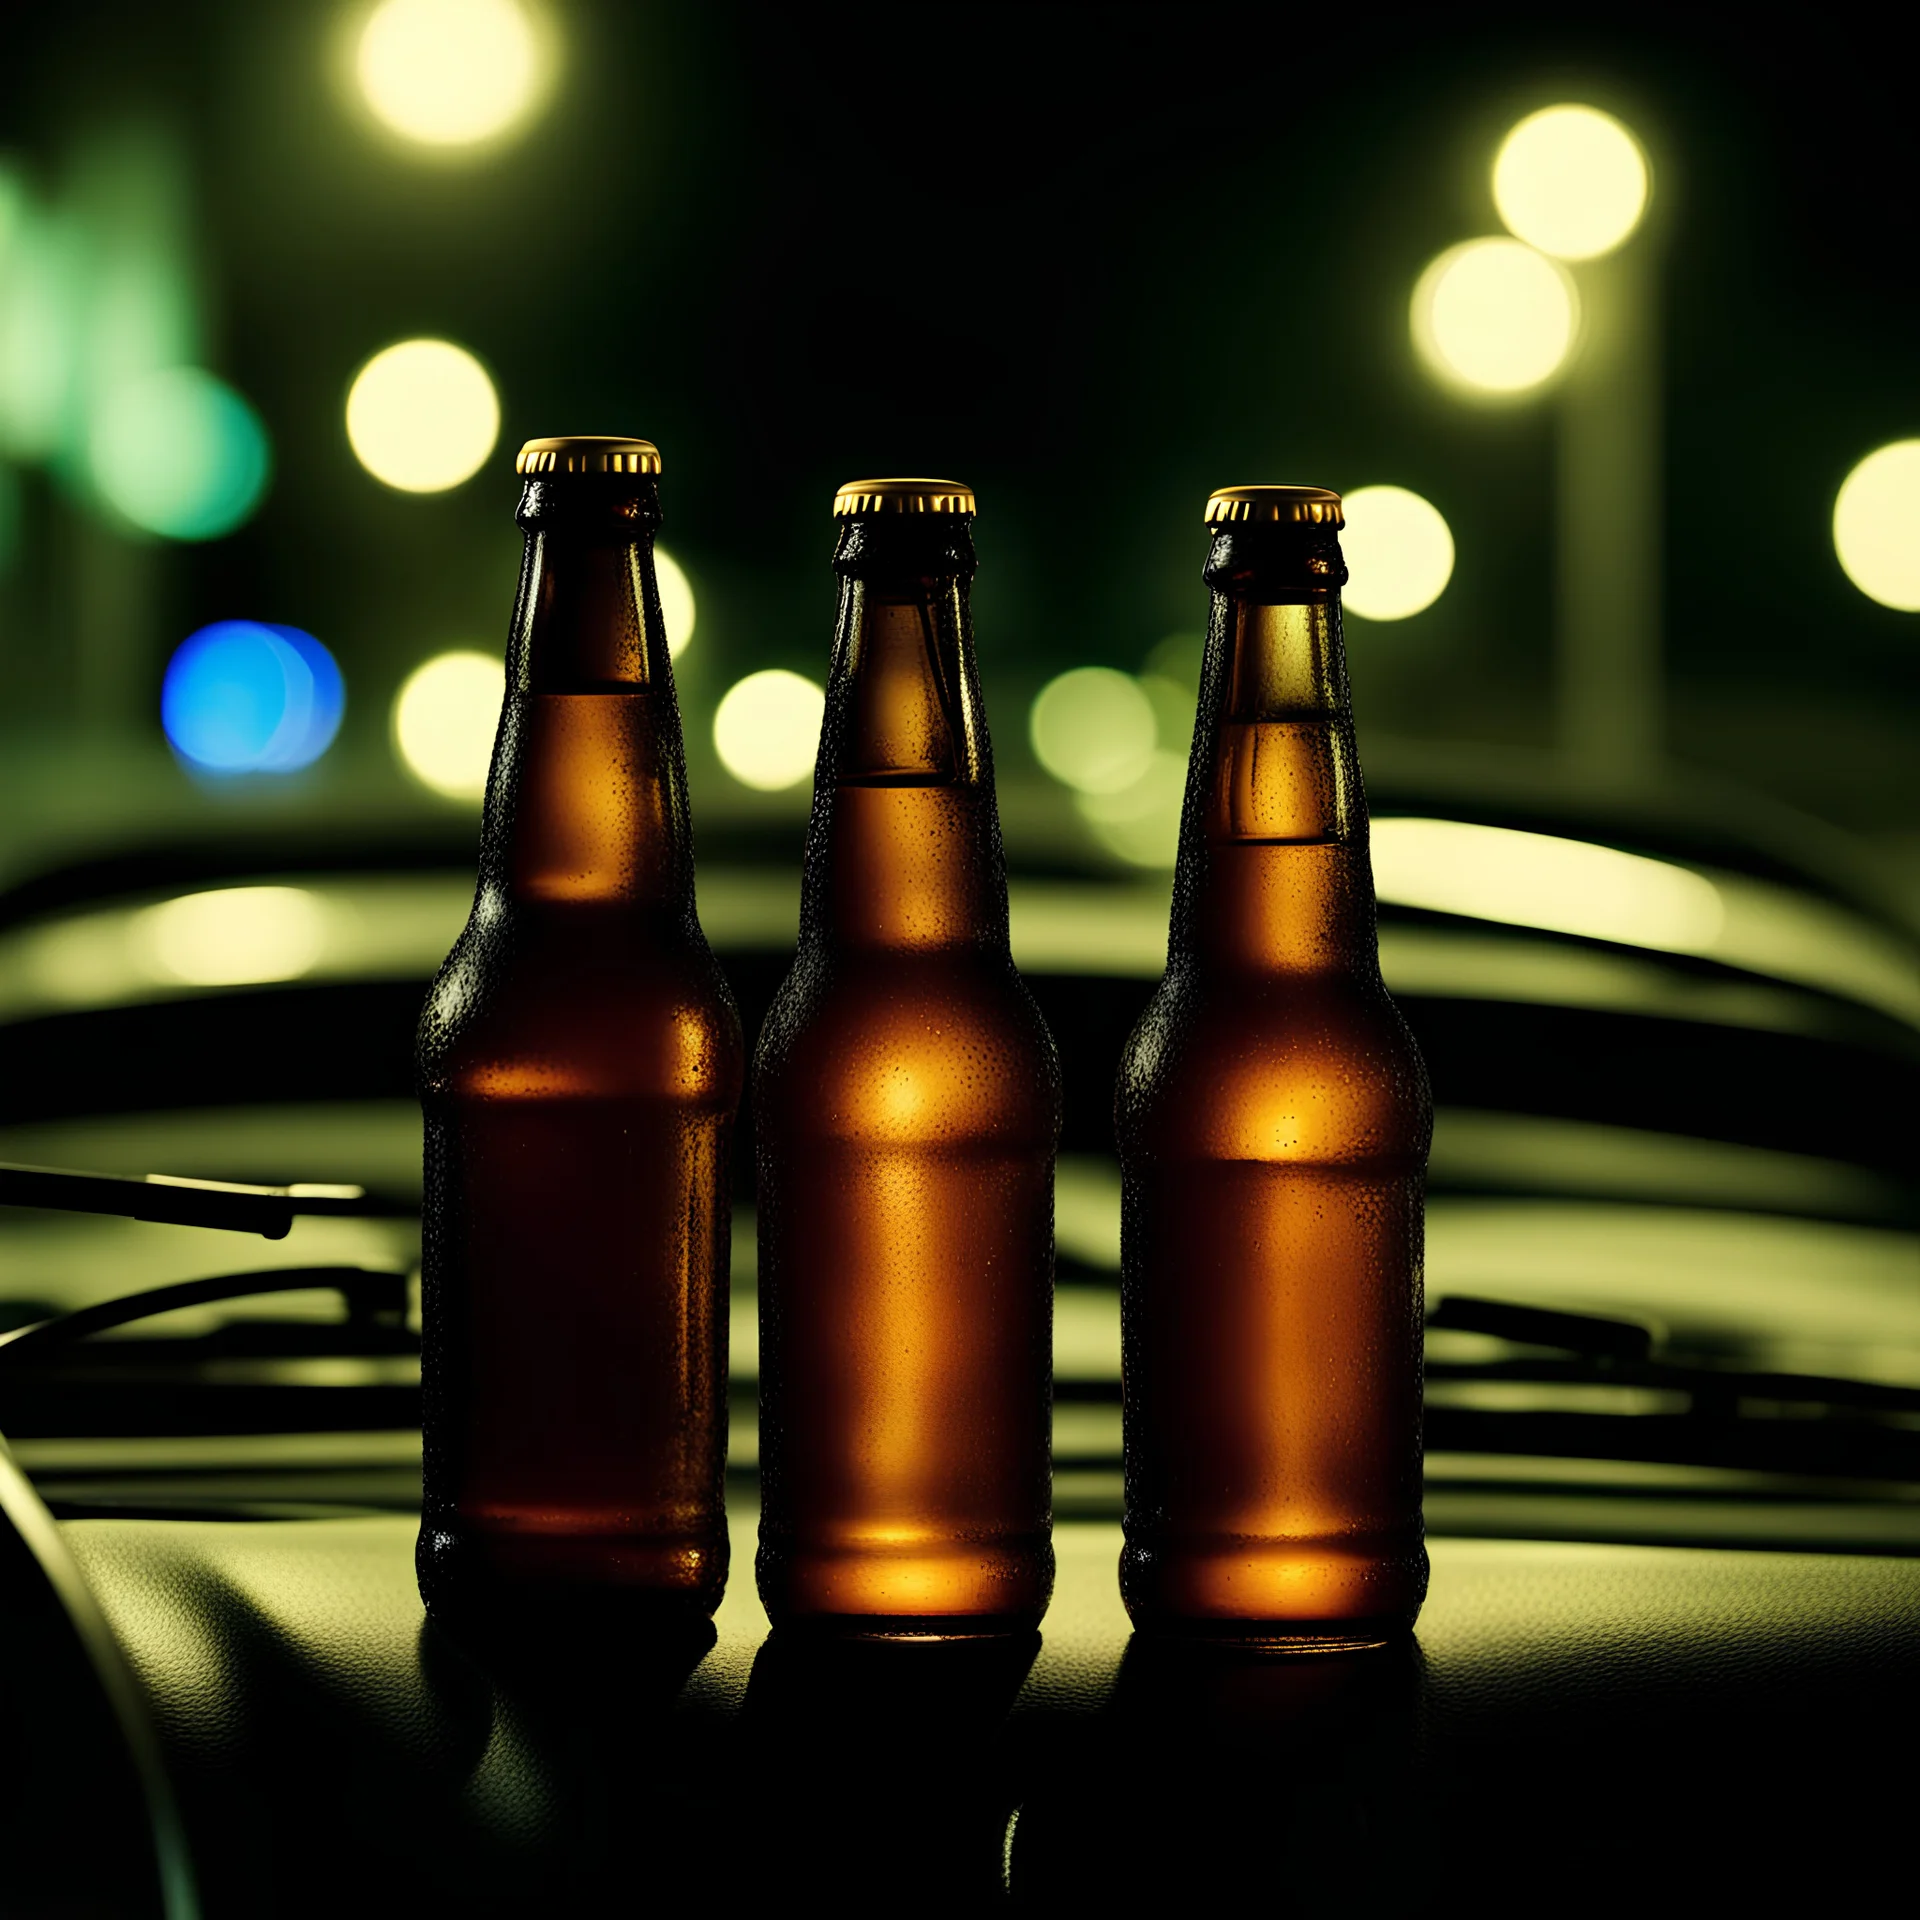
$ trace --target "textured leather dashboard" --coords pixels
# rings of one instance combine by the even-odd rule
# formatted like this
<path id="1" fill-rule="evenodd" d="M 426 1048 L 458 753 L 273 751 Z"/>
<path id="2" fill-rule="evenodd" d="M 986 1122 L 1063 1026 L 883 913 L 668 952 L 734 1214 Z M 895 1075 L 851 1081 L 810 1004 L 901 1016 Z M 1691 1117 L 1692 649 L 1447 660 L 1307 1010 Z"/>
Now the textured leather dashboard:
<path id="1" fill-rule="evenodd" d="M 411 1575 L 412 1520 L 384 1517 L 298 1522 L 77 1520 L 63 1531 L 150 1694 L 183 1797 L 209 1913 L 319 1912 L 380 1895 L 417 1912 L 563 1910 L 572 1898 L 747 1898 L 835 1890 L 844 1909 L 960 1911 L 1187 1900 L 1228 1882 L 1382 1907 L 1450 1885 L 1492 1904 L 1615 1905 L 1629 1893 L 1768 1899 L 1863 1882 L 1903 1857 L 1920 1681 L 1920 1561 L 1509 1541 L 1439 1540 L 1416 1650 L 1295 1660 L 1130 1643 L 1114 1585 L 1117 1526 L 1062 1525 L 1058 1597 L 1038 1647 L 768 1646 L 743 1552 L 711 1647 L 660 1648 L 566 1632 L 518 1648 L 460 1646 L 424 1622 Z"/>

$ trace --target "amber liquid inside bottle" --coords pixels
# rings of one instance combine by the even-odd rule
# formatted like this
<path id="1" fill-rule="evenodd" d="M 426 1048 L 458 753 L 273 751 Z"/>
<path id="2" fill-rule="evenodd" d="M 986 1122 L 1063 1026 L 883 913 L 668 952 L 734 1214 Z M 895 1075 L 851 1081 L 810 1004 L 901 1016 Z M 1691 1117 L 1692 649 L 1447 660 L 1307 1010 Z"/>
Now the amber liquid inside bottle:
<path id="1" fill-rule="evenodd" d="M 519 515 L 529 537 L 483 833 L 480 883 L 472 917 L 431 991 L 419 1040 L 427 1151 L 423 1268 L 425 1501 L 418 1570 L 431 1607 L 481 1609 L 595 1595 L 668 1616 L 701 1619 L 718 1603 L 728 1566 L 724 1498 L 729 1139 L 744 1069 L 737 1011 L 696 921 L 679 721 L 651 565 L 652 491 L 598 475 L 530 484 Z"/>
<path id="2" fill-rule="evenodd" d="M 1050 1420 L 1053 1166 L 1061 1112 L 1052 1040 L 1008 953 L 1005 868 L 963 594 L 973 559 L 963 526 L 936 533 L 852 523 L 835 562 L 845 577 L 809 837 L 799 956 L 770 1014 L 755 1063 L 761 1313 L 761 1595 L 775 1624 L 811 1622 L 891 1633 L 981 1633 L 1031 1628 L 1051 1596 Z"/>
<path id="3" fill-rule="evenodd" d="M 1277 605 L 1259 596 L 1286 587 L 1290 548 L 1262 557 L 1256 536 L 1242 531 L 1215 542 L 1217 592 L 1189 779 L 1167 973 L 1124 1057 L 1116 1104 L 1123 1168 L 1123 1324 L 1127 1474 L 1122 1592 L 1137 1626 L 1312 1646 L 1367 1644 L 1412 1624 L 1427 1585 L 1421 1511 L 1422 1191 L 1432 1112 L 1420 1055 L 1379 974 L 1365 812 L 1341 660 L 1337 597 L 1324 592 Z"/>

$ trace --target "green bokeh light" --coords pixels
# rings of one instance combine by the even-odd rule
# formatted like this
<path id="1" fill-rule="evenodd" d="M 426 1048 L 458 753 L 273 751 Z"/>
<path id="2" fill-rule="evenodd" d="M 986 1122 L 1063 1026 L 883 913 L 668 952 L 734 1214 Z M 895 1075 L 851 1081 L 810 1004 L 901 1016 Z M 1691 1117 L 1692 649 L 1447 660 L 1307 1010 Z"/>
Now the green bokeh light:
<path id="1" fill-rule="evenodd" d="M 18 177 L 0 170 L 0 451 L 19 459 L 41 459 L 53 452 L 59 443 L 73 377 L 72 236 L 34 207 Z"/>
<path id="2" fill-rule="evenodd" d="M 101 497 L 131 524 L 146 531 L 181 540 L 210 540 L 231 532 L 251 516 L 269 479 L 269 448 L 264 428 L 248 402 L 218 379 L 198 368 L 176 366 L 127 381 L 102 398 L 87 442 L 91 478 Z"/>
<path id="3" fill-rule="evenodd" d="M 1109 794 L 1129 788 L 1145 773 L 1156 745 L 1157 723 L 1153 704 L 1134 677 L 1106 667 L 1090 666 L 1071 669 L 1048 682 L 1033 702 L 1029 718 L 1030 741 L 1042 766 L 1056 779 L 1079 792 Z"/>

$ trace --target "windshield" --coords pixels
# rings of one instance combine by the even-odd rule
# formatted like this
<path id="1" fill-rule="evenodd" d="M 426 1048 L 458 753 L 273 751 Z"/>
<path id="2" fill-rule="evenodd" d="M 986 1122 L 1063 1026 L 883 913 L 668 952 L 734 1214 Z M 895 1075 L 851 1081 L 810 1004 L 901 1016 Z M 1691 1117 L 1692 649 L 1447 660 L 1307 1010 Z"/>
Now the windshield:
<path id="1" fill-rule="evenodd" d="M 1119 36 L 1108 82 L 1033 103 L 1020 76 L 1072 62 L 1071 23 L 985 21 L 920 74 L 919 132 L 969 165 L 874 168 L 849 240 L 844 130 L 917 42 L 901 20 L 831 54 L 795 21 L 726 22 L 724 9 L 503 9 L 531 35 L 486 124 L 448 131 L 419 87 L 310 10 L 270 26 L 234 5 L 162 50 L 129 4 L 82 28 L 46 11 L 14 27 L 0 117 L 0 1164 L 285 1189 L 252 1223 L 20 1174 L 1 1198 L 0 1428 L 63 1511 L 363 1511 L 417 1499 L 420 1140 L 411 1039 L 425 987 L 466 919 L 522 537 L 513 520 L 515 437 L 576 423 L 653 436 L 663 456 L 659 591 L 687 744 L 701 918 L 753 1033 L 790 961 L 833 604 L 829 502 L 844 469 L 963 470 L 979 503 L 974 621 L 1011 878 L 1012 949 L 1061 1047 L 1067 1109 L 1056 1191 L 1055 1500 L 1061 1515 L 1113 1516 L 1119 1504 L 1119 1179 L 1110 1114 L 1115 1062 L 1165 962 L 1171 874 L 1201 677 L 1205 492 L 1282 467 L 1344 493 L 1345 614 L 1385 975 L 1427 1057 L 1437 1108 L 1427 1209 L 1429 1519 L 1437 1528 L 1920 1541 L 1910 1436 L 1920 1387 L 1920 1232 L 1912 1116 L 1920 1107 L 1920 794 L 1912 783 L 1915 442 L 1899 440 L 1907 301 L 1890 264 L 1837 345 L 1797 302 L 1846 213 L 1760 188 L 1783 164 L 1766 115 L 1727 116 L 1783 79 L 1648 49 L 1640 104 L 1510 103 L 1451 34 L 1315 84 L 1292 138 L 1366 159 L 1309 196 L 1276 189 L 1256 119 L 1222 113 L 1165 26 Z M 743 1499 L 757 1464 L 754 1191 L 745 1143 L 734 1176 L 731 1463 Z M 1573 131 L 1626 182 L 1602 239 L 1565 238 L 1526 158 Z M 952 263 L 920 283 L 867 272 L 850 313 L 845 250 L 882 239 Z M 1742 394 L 1780 391 L 1816 360 L 1832 392 L 1759 428 Z M 1506 273 L 1546 317 L 1538 338 L 1479 328 Z M 1669 195 L 1669 168 L 1710 138 L 1730 160 Z M 1248 60 L 1281 59 L 1290 27 L 1248 16 Z M 1473 146 L 1470 219 L 1448 168 Z"/>

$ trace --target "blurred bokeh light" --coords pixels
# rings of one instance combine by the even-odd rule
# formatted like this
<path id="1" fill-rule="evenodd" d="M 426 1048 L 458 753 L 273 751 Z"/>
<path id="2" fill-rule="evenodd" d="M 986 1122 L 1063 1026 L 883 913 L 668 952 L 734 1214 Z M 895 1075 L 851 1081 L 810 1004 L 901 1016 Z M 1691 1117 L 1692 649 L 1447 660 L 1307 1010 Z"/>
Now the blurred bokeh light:
<path id="1" fill-rule="evenodd" d="M 1920 440 L 1904 440 L 1881 447 L 1861 460 L 1848 475 L 1836 496 L 1832 529 L 1835 549 L 1843 569 L 1860 591 L 1883 605 L 1902 611 L 1920 611 Z"/>
<path id="2" fill-rule="evenodd" d="M 402 763 L 424 786 L 447 798 L 468 801 L 484 795 L 505 689 L 504 665 L 498 658 L 472 650 L 455 650 L 428 659 L 405 680 L 395 699 L 392 718 L 394 743 Z"/>
<path id="3" fill-rule="evenodd" d="M 198 629 L 176 648 L 163 678 L 161 706 L 162 727 L 173 750 L 196 768 L 219 774 L 292 772 L 313 763 L 332 745 L 344 711 L 344 687 L 340 671 L 327 649 L 311 635 L 285 625 L 229 619 Z"/>
<path id="4" fill-rule="evenodd" d="M 320 954 L 326 931 L 322 904 L 304 889 L 279 885 L 220 889 L 177 897 L 143 911 L 132 930 L 134 941 L 159 977 L 199 986 L 250 984 L 297 978 L 308 971 Z"/>
<path id="5" fill-rule="evenodd" d="M 1451 532 L 1439 510 L 1417 493 L 1395 485 L 1373 485 L 1354 490 L 1342 497 L 1346 524 L 1340 539 L 1350 576 L 1342 596 L 1345 609 L 1375 621 L 1398 621 L 1419 613 L 1438 599 L 1451 578 L 1456 553 Z"/>
<path id="6" fill-rule="evenodd" d="M 365 364 L 352 383 L 346 406 L 347 433 L 355 455 L 371 474 L 393 488 L 412 492 L 442 492 L 470 478 L 492 453 L 500 427 L 500 406 L 492 380 L 473 354 L 443 339 L 413 339 L 384 349 Z"/>
<path id="7" fill-rule="evenodd" d="M 1394 904 L 1677 952 L 1702 953 L 1711 949 L 1726 917 L 1720 892 L 1706 876 L 1674 864 L 1572 839 L 1450 820 L 1402 817 L 1375 820 L 1372 831 L 1372 860 L 1378 897 Z"/>
<path id="8" fill-rule="evenodd" d="M 541 89 L 542 48 L 525 9 L 514 0 L 384 0 L 370 15 L 359 38 L 355 66 L 368 105 L 384 124 L 407 139 L 438 148 L 470 147 L 494 140 L 524 123 Z"/>
<path id="9" fill-rule="evenodd" d="M 715 713 L 713 738 L 721 763 L 741 784 L 763 791 L 777 791 L 797 785 L 813 770 L 824 711 L 824 690 L 808 678 L 781 668 L 751 673 L 727 690 Z"/>
<path id="10" fill-rule="evenodd" d="M 1192 679 L 1176 678 L 1160 672 L 1148 671 L 1141 675 L 1138 684 L 1153 708 L 1158 743 L 1169 750 L 1184 753 L 1191 742 L 1197 705 L 1197 672 Z"/>
<path id="11" fill-rule="evenodd" d="M 1540 251 L 1568 260 L 1594 259 L 1620 245 L 1639 224 L 1648 199 L 1649 173 L 1643 153 L 1631 133 L 1615 118 L 1591 107 L 1562 103 L 1531 114 L 1512 129 L 1498 152 L 1493 169 L 1493 195 L 1502 220 L 1513 235 Z"/>
<path id="12" fill-rule="evenodd" d="M 194 367 L 173 367 L 148 373 L 115 386 L 98 401 L 88 439 L 88 464 L 94 488 L 126 520 L 143 531 L 181 540 L 213 539 L 231 532 L 250 516 L 263 494 L 269 473 L 268 441 L 256 413 L 238 393 L 211 374 Z"/>
<path id="13" fill-rule="evenodd" d="M 678 562 L 665 549 L 655 546 L 654 554 L 657 585 L 670 656 L 677 659 L 690 643 L 696 624 L 696 602 L 690 582 Z"/>
<path id="14" fill-rule="evenodd" d="M 1076 793 L 1075 808 L 1091 829 L 1096 840 L 1109 852 L 1132 865 L 1147 868 L 1171 868 L 1175 862 L 1188 764 L 1185 753 L 1159 746 L 1150 752 L 1145 766 L 1133 781 L 1117 791 Z"/>
<path id="15" fill-rule="evenodd" d="M 72 247 L 33 202 L 22 179 L 12 168 L 0 163 L 0 450 L 19 458 L 41 458 L 53 451 L 58 443 L 70 374 L 73 344 L 63 281 L 72 278 L 67 256 Z"/>
<path id="16" fill-rule="evenodd" d="M 1533 248 L 1513 239 L 1485 238 L 1459 244 L 1438 257 L 1419 279 L 1412 301 L 1411 320 L 1415 345 L 1430 367 L 1449 383 L 1490 395 L 1515 395 L 1539 386 L 1561 368 L 1574 342 L 1578 315 L 1577 296 L 1566 270 Z"/>
<path id="17" fill-rule="evenodd" d="M 1145 773 L 1156 746 L 1158 731 L 1154 705 L 1135 678 L 1110 668 L 1091 666 L 1072 669 L 1048 682 L 1033 701 L 1029 723 L 1030 737 L 1037 759 L 1055 779 L 1083 794 L 1115 794 L 1130 788 Z"/>

